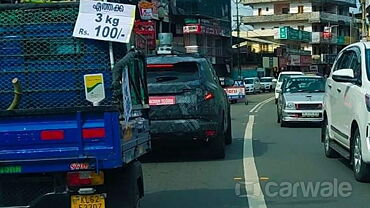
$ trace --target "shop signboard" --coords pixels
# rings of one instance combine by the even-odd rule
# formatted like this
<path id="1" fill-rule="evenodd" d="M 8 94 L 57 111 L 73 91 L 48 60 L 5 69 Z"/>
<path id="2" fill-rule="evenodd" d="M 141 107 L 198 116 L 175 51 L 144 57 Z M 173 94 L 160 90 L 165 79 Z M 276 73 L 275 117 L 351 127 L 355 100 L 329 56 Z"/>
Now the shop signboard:
<path id="1" fill-rule="evenodd" d="M 279 63 L 278 62 L 278 57 L 263 57 L 263 68 L 266 68 L 264 69 L 269 68 L 278 67 Z"/>
<path id="2" fill-rule="evenodd" d="M 288 65 L 293 66 L 300 66 L 300 62 L 301 60 L 300 55 L 290 55 L 289 58 Z"/>
<path id="3" fill-rule="evenodd" d="M 185 25 L 183 28 L 183 33 L 186 34 L 200 34 L 202 32 L 202 28 L 200 24 L 191 24 L 189 25 Z"/>
<path id="4" fill-rule="evenodd" d="M 141 19 L 144 20 L 149 20 L 154 19 L 155 13 L 156 12 L 154 8 L 155 8 L 155 4 L 147 1 L 140 1 L 138 4 L 139 11 Z M 158 12 L 157 15 L 158 17 Z"/>
<path id="5" fill-rule="evenodd" d="M 294 29 L 290 27 L 280 27 L 276 32 L 274 38 L 276 39 L 289 40 L 305 42 L 310 42 L 311 40 L 311 33 L 306 31 L 298 30 Z"/>
<path id="6" fill-rule="evenodd" d="M 301 56 L 300 59 L 300 65 L 303 66 L 310 66 L 312 63 L 312 56 L 307 56 L 307 55 L 305 56 Z"/>
<path id="7" fill-rule="evenodd" d="M 156 47 L 156 25 L 154 21 L 146 21 L 136 20 L 134 26 L 134 32 L 137 34 L 139 34 L 145 38 L 145 40 L 140 40 L 139 38 L 136 42 L 136 47 L 140 49 L 144 49 L 147 45 L 148 47 L 148 49 L 154 50 Z"/>

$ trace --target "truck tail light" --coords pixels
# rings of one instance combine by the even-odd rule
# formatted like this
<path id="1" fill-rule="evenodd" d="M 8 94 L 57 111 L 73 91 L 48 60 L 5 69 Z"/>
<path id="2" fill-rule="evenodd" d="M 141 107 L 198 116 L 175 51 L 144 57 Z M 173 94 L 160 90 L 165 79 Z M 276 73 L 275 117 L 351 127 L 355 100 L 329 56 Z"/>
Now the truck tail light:
<path id="1" fill-rule="evenodd" d="M 99 173 L 97 173 L 93 171 L 81 171 L 79 172 L 71 172 L 67 173 L 67 182 L 68 186 L 72 187 L 83 186 L 99 185 L 103 185 L 104 183 L 104 174 L 101 170 Z"/>
<path id="2" fill-rule="evenodd" d="M 209 92 L 205 94 L 207 95 L 204 96 L 204 98 L 206 101 L 209 100 L 213 99 L 215 97 L 213 93 Z"/>
<path id="3" fill-rule="evenodd" d="M 82 135 L 84 139 L 89 139 L 104 138 L 106 134 L 105 129 L 106 128 L 91 128 L 89 129 L 83 129 Z"/>
<path id="4" fill-rule="evenodd" d="M 64 135 L 64 130 L 43 130 L 45 131 L 41 131 L 40 136 L 41 140 L 49 141 L 54 140 L 63 140 L 65 138 Z"/>

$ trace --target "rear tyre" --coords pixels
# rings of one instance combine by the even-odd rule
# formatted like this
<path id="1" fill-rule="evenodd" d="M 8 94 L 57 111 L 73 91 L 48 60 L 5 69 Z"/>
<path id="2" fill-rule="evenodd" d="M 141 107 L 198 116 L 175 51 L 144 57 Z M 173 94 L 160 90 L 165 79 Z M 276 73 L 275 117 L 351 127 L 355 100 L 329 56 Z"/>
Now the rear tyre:
<path id="1" fill-rule="evenodd" d="M 333 149 L 330 147 L 330 143 L 331 139 L 330 137 L 329 130 L 328 121 L 325 119 L 322 125 L 321 131 L 322 137 L 322 141 L 324 144 L 324 148 L 325 156 L 328 158 L 337 158 L 339 156 L 337 152 Z"/>
<path id="2" fill-rule="evenodd" d="M 225 133 L 225 141 L 226 145 L 228 145 L 232 144 L 232 132 L 231 119 L 230 110 L 229 108 L 229 113 L 227 121 L 227 129 Z"/>
<path id="3" fill-rule="evenodd" d="M 352 152 L 351 150 L 352 155 L 351 156 L 354 174 L 355 177 L 357 181 L 362 182 L 369 182 L 370 180 L 370 166 L 364 162 L 362 158 L 361 143 L 361 137 L 358 129 L 356 129 L 352 141 Z"/>
<path id="4" fill-rule="evenodd" d="M 278 108 L 277 109 L 277 123 L 280 123 L 281 122 L 281 118 Z"/>
<path id="5" fill-rule="evenodd" d="M 106 198 L 107 207 L 118 208 L 140 208 L 140 202 L 144 192 L 143 187 L 143 177 L 141 163 L 137 161 L 133 161 L 124 168 L 118 168 L 108 172 L 106 172 L 106 183 L 107 200 Z"/>
<path id="6" fill-rule="evenodd" d="M 209 141 L 208 148 L 208 156 L 212 159 L 221 159 L 225 158 L 226 153 L 225 152 L 225 140 L 224 127 L 224 123 L 222 120 L 222 126 L 221 126 L 217 136 Z"/>

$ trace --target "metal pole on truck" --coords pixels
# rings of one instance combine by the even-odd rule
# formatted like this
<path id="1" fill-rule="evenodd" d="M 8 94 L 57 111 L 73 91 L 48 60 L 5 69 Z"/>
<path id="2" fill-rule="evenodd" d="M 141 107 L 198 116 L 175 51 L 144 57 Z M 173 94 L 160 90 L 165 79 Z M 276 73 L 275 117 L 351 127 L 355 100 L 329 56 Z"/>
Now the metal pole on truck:
<path id="1" fill-rule="evenodd" d="M 237 59 L 238 67 L 238 75 L 239 77 L 237 78 L 241 78 L 241 57 L 240 40 L 240 21 L 239 17 L 240 19 L 239 12 L 239 4 L 241 0 L 237 0 L 235 1 L 236 5 L 236 15 L 237 21 L 236 19 L 237 25 L 237 45 L 238 55 L 237 57 L 238 61 Z"/>

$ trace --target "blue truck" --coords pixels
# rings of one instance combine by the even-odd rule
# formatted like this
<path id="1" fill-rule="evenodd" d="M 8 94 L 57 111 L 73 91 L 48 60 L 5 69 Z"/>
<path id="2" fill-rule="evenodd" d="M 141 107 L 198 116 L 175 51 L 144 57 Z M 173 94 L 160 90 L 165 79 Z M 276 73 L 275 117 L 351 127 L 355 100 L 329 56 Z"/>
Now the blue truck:
<path id="1" fill-rule="evenodd" d="M 76 38 L 72 37 L 73 29 L 78 13 L 78 3 L 56 3 L 30 4 L 0 4 L 0 207 L 18 207 L 109 208 L 139 207 L 144 191 L 144 183 L 141 165 L 137 159 L 151 149 L 148 114 L 149 109 L 146 76 L 146 62 L 143 54 L 128 47 L 124 44 Z M 96 106 L 86 100 L 86 86 L 85 75 L 99 74 L 104 80 L 103 88 L 105 93 L 105 99 Z"/>

